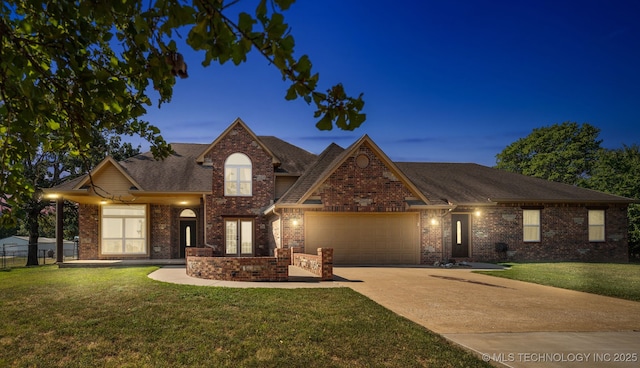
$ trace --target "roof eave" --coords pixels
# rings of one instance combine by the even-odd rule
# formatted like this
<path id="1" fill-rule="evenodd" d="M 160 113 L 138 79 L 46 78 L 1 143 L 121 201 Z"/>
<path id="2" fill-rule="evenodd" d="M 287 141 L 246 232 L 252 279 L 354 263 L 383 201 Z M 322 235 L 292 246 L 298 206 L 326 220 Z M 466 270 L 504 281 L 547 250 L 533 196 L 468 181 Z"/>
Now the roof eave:
<path id="1" fill-rule="evenodd" d="M 640 203 L 640 200 L 628 199 L 623 198 L 617 199 L 600 200 L 590 199 L 533 199 L 511 198 L 492 198 L 491 201 L 495 203 L 547 203 L 556 204 L 561 203 L 582 204 L 625 204 Z"/>

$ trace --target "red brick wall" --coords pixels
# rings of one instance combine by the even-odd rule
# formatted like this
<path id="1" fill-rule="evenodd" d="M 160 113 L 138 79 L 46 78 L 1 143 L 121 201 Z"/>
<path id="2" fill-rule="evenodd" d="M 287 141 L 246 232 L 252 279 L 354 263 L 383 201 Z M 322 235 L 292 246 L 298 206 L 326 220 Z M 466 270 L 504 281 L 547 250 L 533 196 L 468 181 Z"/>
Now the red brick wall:
<path id="1" fill-rule="evenodd" d="M 588 242 L 588 208 L 584 205 L 541 204 L 541 242 L 523 242 L 522 208 L 520 204 L 494 207 L 481 207 L 479 217 L 472 213 L 476 209 L 470 208 L 472 248 L 470 256 L 475 261 L 498 261 L 502 260 L 519 261 L 587 261 L 610 262 L 628 262 L 627 221 L 625 206 L 609 206 L 605 212 L 606 222 L 605 226 L 606 242 Z M 450 217 L 444 231 L 446 247 L 450 256 L 451 244 Z M 509 252 L 499 254 L 495 249 L 496 242 L 507 243 Z"/>
<path id="2" fill-rule="evenodd" d="M 302 253 L 293 253 L 293 257 L 292 264 L 303 269 L 320 276 L 321 280 L 333 280 L 333 248 L 317 248 L 317 255 L 314 255 Z"/>
<path id="3" fill-rule="evenodd" d="M 221 138 L 217 145 L 205 156 L 211 160 L 213 165 L 212 194 L 205 197 L 205 239 L 206 243 L 213 246 L 217 254 L 222 254 L 224 250 L 224 219 L 232 217 L 246 217 L 254 220 L 254 250 L 256 255 L 269 255 L 269 242 L 268 221 L 261 213 L 273 203 L 274 183 L 274 170 L 271 156 L 267 154 L 245 129 L 238 125 Z M 224 196 L 224 163 L 227 157 L 234 153 L 242 153 L 248 156 L 252 163 L 252 197 L 242 197 Z"/>
<path id="4" fill-rule="evenodd" d="M 368 146 L 363 145 L 357 152 L 346 160 L 322 185 L 313 195 L 321 197 L 325 211 L 362 212 L 385 212 L 406 211 L 405 198 L 413 196 L 400 179 L 396 177 Z M 356 164 L 356 159 L 361 153 L 369 157 L 369 165 L 363 169 Z"/>
<path id="5" fill-rule="evenodd" d="M 167 205 L 150 205 L 148 218 L 150 222 L 150 231 L 149 238 L 150 254 L 152 259 L 162 259 L 177 258 L 178 256 L 177 252 L 173 249 L 180 245 L 173 241 L 172 233 L 178 233 L 178 230 L 172 224 L 173 220 L 171 207 Z"/>
<path id="6" fill-rule="evenodd" d="M 187 275 L 199 278 L 232 281 L 288 281 L 288 269 L 290 262 L 290 255 L 289 251 L 284 251 L 277 248 L 275 257 L 211 257 L 187 256 L 186 264 L 187 270 Z"/>
<path id="7" fill-rule="evenodd" d="M 78 242 L 79 259 L 88 260 L 95 259 L 99 259 L 99 249 L 98 247 L 100 242 L 99 235 L 99 205 L 79 204 L 78 208 L 79 226 L 79 244 Z"/>
<path id="8" fill-rule="evenodd" d="M 421 232 L 420 236 L 421 246 L 421 255 L 420 260 L 421 264 L 432 264 L 443 259 L 442 240 L 442 230 L 444 226 L 445 220 L 444 216 L 448 216 L 448 210 L 424 210 L 420 212 L 420 224 Z"/>

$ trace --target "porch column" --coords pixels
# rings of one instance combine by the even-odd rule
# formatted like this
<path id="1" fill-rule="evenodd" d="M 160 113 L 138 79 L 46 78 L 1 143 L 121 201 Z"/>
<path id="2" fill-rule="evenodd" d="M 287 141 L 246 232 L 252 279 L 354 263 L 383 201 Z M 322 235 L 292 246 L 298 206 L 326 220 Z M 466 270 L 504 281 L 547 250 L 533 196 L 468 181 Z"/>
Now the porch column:
<path id="1" fill-rule="evenodd" d="M 64 199 L 60 197 L 56 199 L 56 263 L 63 263 L 64 256 L 63 251 L 64 253 L 63 236 L 63 221 L 64 215 L 63 217 Z"/>

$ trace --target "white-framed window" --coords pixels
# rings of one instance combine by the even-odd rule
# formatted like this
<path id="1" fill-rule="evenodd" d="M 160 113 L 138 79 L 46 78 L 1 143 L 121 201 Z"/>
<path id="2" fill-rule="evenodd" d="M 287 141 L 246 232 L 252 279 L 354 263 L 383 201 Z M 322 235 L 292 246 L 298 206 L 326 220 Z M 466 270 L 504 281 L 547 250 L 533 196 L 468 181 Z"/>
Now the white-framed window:
<path id="1" fill-rule="evenodd" d="M 588 224 L 589 242 L 605 242 L 605 210 L 588 210 Z"/>
<path id="2" fill-rule="evenodd" d="M 225 254 L 231 256 L 253 256 L 253 221 L 249 219 L 225 219 Z"/>
<path id="3" fill-rule="evenodd" d="M 239 153 L 233 153 L 225 160 L 224 177 L 224 196 L 252 196 L 252 165 L 250 159 L 245 154 Z"/>
<path id="4" fill-rule="evenodd" d="M 540 210 L 536 209 L 527 209 L 523 211 L 523 242 L 540 242 Z"/>
<path id="5" fill-rule="evenodd" d="M 146 215 L 147 209 L 146 205 L 106 205 L 102 207 L 101 216 L 101 253 L 105 255 L 138 255 L 147 253 L 147 242 Z"/>

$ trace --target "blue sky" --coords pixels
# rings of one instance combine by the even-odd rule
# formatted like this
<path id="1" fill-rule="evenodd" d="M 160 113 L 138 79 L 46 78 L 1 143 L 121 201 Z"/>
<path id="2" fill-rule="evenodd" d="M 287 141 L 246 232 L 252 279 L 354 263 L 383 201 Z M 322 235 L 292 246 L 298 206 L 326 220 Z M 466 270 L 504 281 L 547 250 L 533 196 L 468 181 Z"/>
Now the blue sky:
<path id="1" fill-rule="evenodd" d="M 366 133 L 395 161 L 473 162 L 489 166 L 495 165 L 495 155 L 511 143 L 527 135 L 535 128 L 568 121 L 587 122 L 601 129 L 600 137 L 605 147 L 615 148 L 640 142 L 640 0 L 475 1 L 468 0 L 418 1 L 338 0 L 298 1 L 284 14 L 296 40 L 296 55 L 309 54 L 323 90 L 340 81 L 351 95 L 364 94 L 367 121 L 356 131 L 320 131 L 315 128 L 314 108 L 301 100 L 285 101 L 287 86 L 276 69 L 255 53 L 250 54 L 248 62 L 237 67 L 231 63 L 201 68 L 202 55 L 184 49 L 191 77 L 177 81 L 172 101 L 158 110 L 155 103 L 144 118 L 159 127 L 168 142 L 210 143 L 237 117 L 241 118 L 259 135 L 274 135 L 317 154 L 333 141 L 344 148 Z M 242 0 L 253 8 L 254 1 Z"/>

